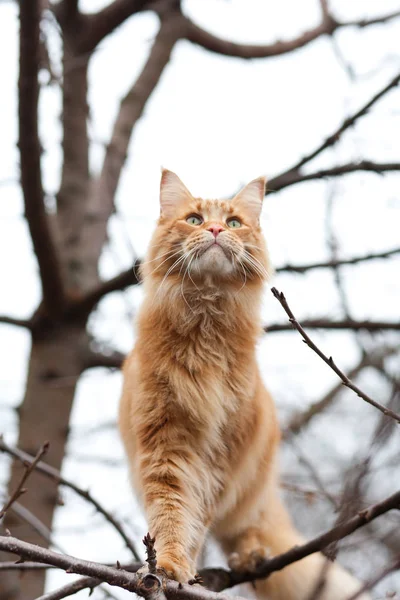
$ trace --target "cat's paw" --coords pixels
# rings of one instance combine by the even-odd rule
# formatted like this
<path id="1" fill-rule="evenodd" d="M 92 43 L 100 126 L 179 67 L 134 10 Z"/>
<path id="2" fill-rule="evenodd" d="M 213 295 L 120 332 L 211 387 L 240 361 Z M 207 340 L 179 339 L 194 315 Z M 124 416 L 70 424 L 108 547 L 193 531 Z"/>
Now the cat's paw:
<path id="1" fill-rule="evenodd" d="M 195 577 L 195 573 L 190 567 L 186 560 L 174 561 L 168 558 L 161 558 L 157 560 L 157 570 L 164 574 L 168 579 L 172 579 L 181 583 L 187 583 Z"/>
<path id="2" fill-rule="evenodd" d="M 268 549 L 260 546 L 248 552 L 243 552 L 239 553 L 235 552 L 231 554 L 228 558 L 228 564 L 231 569 L 237 572 L 248 572 L 252 573 L 257 571 L 257 570 L 263 562 L 265 560 L 269 557 L 269 553 Z"/>

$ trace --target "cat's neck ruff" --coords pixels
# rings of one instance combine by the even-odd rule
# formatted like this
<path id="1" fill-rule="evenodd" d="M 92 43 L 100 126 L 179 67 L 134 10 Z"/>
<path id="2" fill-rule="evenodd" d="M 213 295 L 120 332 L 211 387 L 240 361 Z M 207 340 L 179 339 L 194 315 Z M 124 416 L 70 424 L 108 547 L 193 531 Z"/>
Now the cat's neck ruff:
<path id="1" fill-rule="evenodd" d="M 228 342 L 232 332 L 240 332 L 248 336 L 255 341 L 261 329 L 260 322 L 260 309 L 262 290 L 262 281 L 253 281 L 244 286 L 240 285 L 233 286 L 205 280 L 204 284 L 183 283 L 172 279 L 163 283 L 160 289 L 160 282 L 155 280 L 146 282 L 146 295 L 141 315 L 152 315 L 155 326 L 165 331 L 171 329 L 183 337 L 196 335 L 200 337 L 212 337 L 214 332 L 218 329 L 219 334 L 218 338 Z"/>

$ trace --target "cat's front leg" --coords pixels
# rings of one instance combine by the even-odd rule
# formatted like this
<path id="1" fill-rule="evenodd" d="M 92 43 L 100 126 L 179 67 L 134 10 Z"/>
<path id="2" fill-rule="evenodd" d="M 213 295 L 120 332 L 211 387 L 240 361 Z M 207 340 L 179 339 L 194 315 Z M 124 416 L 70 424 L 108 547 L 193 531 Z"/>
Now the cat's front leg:
<path id="1" fill-rule="evenodd" d="M 141 471 L 141 493 L 144 503 L 150 533 L 155 539 L 155 548 L 157 552 L 157 566 L 165 571 L 168 577 L 183 583 L 187 582 L 195 576 L 196 572 L 195 558 L 200 551 L 206 530 L 205 519 L 201 506 L 201 502 L 196 492 L 194 483 L 198 480 L 197 473 L 191 471 L 191 466 L 189 462 L 185 462 L 184 475 L 179 465 L 181 457 L 172 454 L 170 449 L 165 448 L 164 458 L 161 462 L 159 456 L 149 456 L 142 462 Z"/>

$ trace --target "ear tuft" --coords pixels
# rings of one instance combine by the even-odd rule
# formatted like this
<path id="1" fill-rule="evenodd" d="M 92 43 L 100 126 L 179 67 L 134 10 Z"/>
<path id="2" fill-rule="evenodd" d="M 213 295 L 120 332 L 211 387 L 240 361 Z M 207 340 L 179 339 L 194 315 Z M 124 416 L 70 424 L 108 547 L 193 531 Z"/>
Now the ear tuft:
<path id="1" fill-rule="evenodd" d="M 258 223 L 261 212 L 263 199 L 265 194 L 266 182 L 266 177 L 262 176 L 253 180 L 248 184 L 233 198 L 232 203 L 234 204 L 244 211 L 254 220 Z"/>
<path id="2" fill-rule="evenodd" d="M 193 199 L 193 198 L 189 191 L 177 175 L 173 172 L 167 169 L 162 169 L 162 172 L 160 186 L 160 200 L 161 214 L 169 218 L 173 217 L 179 205 L 183 202 Z"/>

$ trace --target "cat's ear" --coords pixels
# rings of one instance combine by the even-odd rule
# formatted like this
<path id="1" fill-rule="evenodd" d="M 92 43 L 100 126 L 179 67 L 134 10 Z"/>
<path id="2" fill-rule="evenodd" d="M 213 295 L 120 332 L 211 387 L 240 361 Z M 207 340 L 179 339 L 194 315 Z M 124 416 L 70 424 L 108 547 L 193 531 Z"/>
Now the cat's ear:
<path id="1" fill-rule="evenodd" d="M 232 200 L 232 205 L 246 213 L 250 218 L 258 223 L 261 212 L 263 199 L 265 194 L 266 182 L 266 177 L 263 176 L 253 180 L 242 189 Z"/>
<path id="2" fill-rule="evenodd" d="M 178 176 L 173 172 L 166 169 L 162 169 L 162 172 L 160 186 L 160 202 L 161 214 L 169 219 L 174 216 L 178 207 L 183 203 L 194 199 L 193 197 Z"/>

